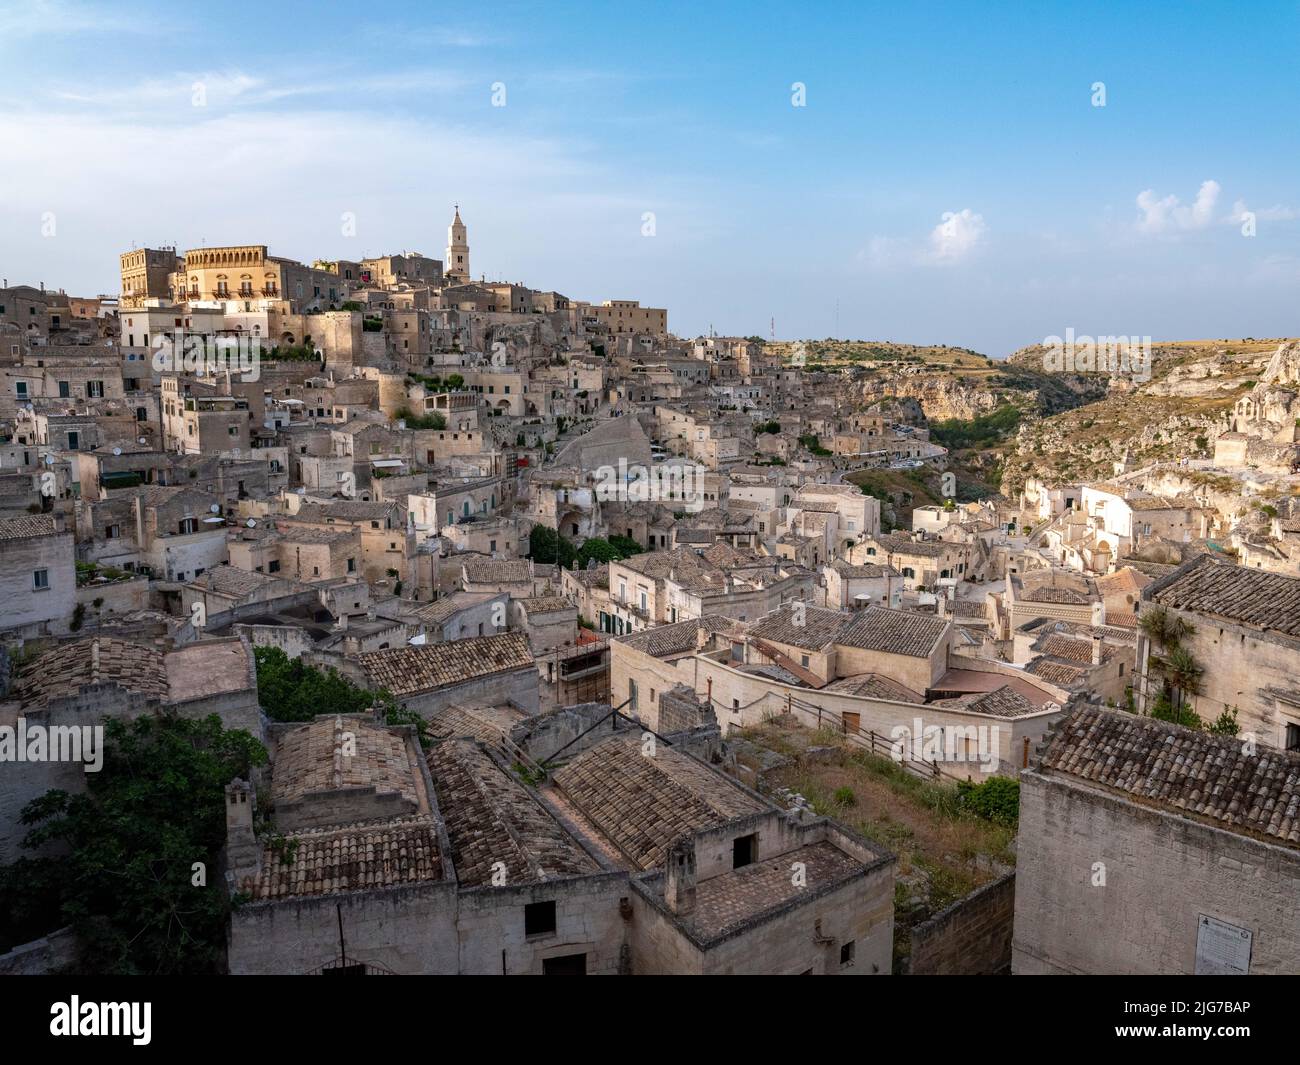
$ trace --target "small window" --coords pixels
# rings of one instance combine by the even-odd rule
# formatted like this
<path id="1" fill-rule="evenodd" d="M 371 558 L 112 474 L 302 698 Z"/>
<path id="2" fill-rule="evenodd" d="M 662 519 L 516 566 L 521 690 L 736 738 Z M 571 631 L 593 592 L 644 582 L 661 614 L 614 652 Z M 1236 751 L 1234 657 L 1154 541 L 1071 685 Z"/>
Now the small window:
<path id="1" fill-rule="evenodd" d="M 840 965 L 846 967 L 852 965 L 855 957 L 855 941 L 850 941 L 841 945 L 840 952 Z"/>
<path id="2" fill-rule="evenodd" d="M 33 584 L 34 590 L 46 590 L 49 588 L 48 569 L 39 569 L 34 571 L 34 580 Z"/>
<path id="3" fill-rule="evenodd" d="M 556 932 L 556 905 L 554 901 L 525 904 L 525 936 L 531 936 L 548 934 Z"/>
<path id="4" fill-rule="evenodd" d="M 1285 749 L 1289 751 L 1300 751 L 1300 724 L 1292 723 L 1286 724 L 1285 743 Z"/>
<path id="5" fill-rule="evenodd" d="M 733 869 L 738 869 L 753 863 L 755 858 L 756 842 L 756 835 L 750 835 L 740 837 L 733 841 Z"/>

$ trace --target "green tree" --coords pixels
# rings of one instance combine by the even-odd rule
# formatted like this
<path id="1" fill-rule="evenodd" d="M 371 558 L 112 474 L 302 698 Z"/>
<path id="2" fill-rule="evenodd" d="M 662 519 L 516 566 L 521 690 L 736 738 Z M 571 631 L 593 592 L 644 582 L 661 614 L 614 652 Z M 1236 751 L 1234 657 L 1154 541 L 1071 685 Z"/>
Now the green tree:
<path id="1" fill-rule="evenodd" d="M 257 668 L 258 699 L 263 710 L 272 720 L 284 722 L 308 721 L 321 714 L 347 714 L 367 712 L 386 691 L 372 692 L 355 684 L 332 668 L 323 670 L 310 666 L 298 658 L 290 658 L 282 649 L 271 647 L 255 647 L 254 652 Z"/>
<path id="2" fill-rule="evenodd" d="M 225 841 L 225 785 L 267 761 L 262 745 L 244 730 L 225 730 L 216 714 L 197 720 L 147 715 L 128 723 L 113 719 L 105 722 L 105 756 L 102 771 L 87 775 L 87 792 L 78 795 L 55 789 L 27 804 L 20 819 L 31 827 L 22 844 L 31 850 L 56 845 L 64 854 L 24 859 L 0 870 L 0 941 L 0 950 L 65 925 L 72 927 L 78 944 L 77 971 L 98 974 L 166 974 L 214 973 L 220 970 L 230 901 L 219 871 L 219 855 Z"/>
<path id="3" fill-rule="evenodd" d="M 1238 707 L 1229 707 L 1225 704 L 1223 711 L 1216 720 L 1206 726 L 1207 730 L 1213 734 L 1227 736 L 1237 736 L 1241 730 L 1238 721 Z"/>
<path id="4" fill-rule="evenodd" d="M 565 568 L 573 568 L 576 552 L 573 544 L 555 530 L 541 525 L 535 525 L 530 533 L 529 544 L 529 556 L 535 562 L 543 564 L 557 564 Z"/>

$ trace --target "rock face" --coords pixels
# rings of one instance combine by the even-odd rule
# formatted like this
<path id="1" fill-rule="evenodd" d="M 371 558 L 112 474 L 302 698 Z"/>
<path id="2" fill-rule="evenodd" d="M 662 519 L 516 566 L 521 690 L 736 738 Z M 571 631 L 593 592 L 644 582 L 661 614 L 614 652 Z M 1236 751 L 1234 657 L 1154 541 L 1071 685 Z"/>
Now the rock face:
<path id="1" fill-rule="evenodd" d="M 1293 341 L 1281 344 L 1271 357 L 1259 382 L 1257 388 L 1278 387 L 1300 385 L 1300 342 Z"/>
<path id="2" fill-rule="evenodd" d="M 891 397 L 914 400 L 926 418 L 932 421 L 951 419 L 970 420 L 993 411 L 1007 401 L 1004 391 L 967 387 L 951 376 L 930 373 L 921 374 L 903 370 L 873 377 L 862 384 L 862 402 L 872 404 Z"/>
<path id="3" fill-rule="evenodd" d="M 1213 457 L 1216 438 L 1229 430 L 1260 436 L 1265 425 L 1277 429 L 1293 424 L 1300 409 L 1300 341 L 1180 342 L 1155 346 L 1153 378 L 1148 382 L 1113 381 L 1104 399 L 1055 416 L 1022 424 L 1014 449 L 1003 468 L 1002 491 L 1015 495 L 1028 477 L 1039 476 L 1050 481 L 1074 481 L 1111 475 L 1117 462 L 1127 454 L 1130 468 L 1154 462 Z"/>

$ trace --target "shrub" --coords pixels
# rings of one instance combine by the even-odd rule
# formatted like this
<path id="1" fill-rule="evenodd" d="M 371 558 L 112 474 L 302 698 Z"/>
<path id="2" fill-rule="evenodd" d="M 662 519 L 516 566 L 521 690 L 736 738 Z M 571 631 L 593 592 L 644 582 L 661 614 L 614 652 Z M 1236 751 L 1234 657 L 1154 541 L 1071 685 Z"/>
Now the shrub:
<path id="1" fill-rule="evenodd" d="M 959 803 L 964 808 L 989 821 L 1012 826 L 1017 825 L 1019 809 L 1019 782 L 1007 777 L 994 776 L 978 784 L 968 781 L 960 781 L 957 786 Z"/>
<path id="2" fill-rule="evenodd" d="M 833 795 L 834 802 L 841 806 L 850 807 L 856 805 L 856 797 L 851 787 L 843 786 L 836 789 Z"/>

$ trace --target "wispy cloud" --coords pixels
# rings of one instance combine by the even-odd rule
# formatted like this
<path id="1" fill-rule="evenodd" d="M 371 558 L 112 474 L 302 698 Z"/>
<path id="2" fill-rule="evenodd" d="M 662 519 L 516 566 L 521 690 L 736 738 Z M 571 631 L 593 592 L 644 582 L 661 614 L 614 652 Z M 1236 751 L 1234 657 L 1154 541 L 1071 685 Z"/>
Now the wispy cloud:
<path id="1" fill-rule="evenodd" d="M 1222 187 L 1215 180 L 1207 180 L 1202 183 L 1193 204 L 1185 204 L 1175 195 L 1171 194 L 1161 198 L 1151 189 L 1142 190 L 1135 200 L 1141 214 L 1134 226 L 1138 231 L 1145 234 L 1157 235 L 1175 232 L 1203 229 L 1214 221 L 1214 211 Z"/>
<path id="2" fill-rule="evenodd" d="M 241 105 L 262 106 L 295 99 L 368 96 L 401 93 L 432 92 L 460 92 L 474 84 L 463 76 L 430 69 L 398 70 L 375 74 L 343 74 L 328 81 L 288 76 L 273 81 L 238 70 L 177 73 L 165 79 L 148 79 L 128 84 L 69 86 L 55 89 L 51 95 L 54 100 L 91 108 L 111 109 L 115 111 L 151 109 L 171 104 L 190 106 L 223 107 Z"/>
<path id="3" fill-rule="evenodd" d="M 149 33 L 155 24 L 150 19 L 137 17 L 109 8 L 98 8 L 66 0 L 15 0 L 0 6 L 0 41 L 100 33 Z"/>
<path id="4" fill-rule="evenodd" d="M 1300 218 L 1300 209 L 1277 204 L 1267 208 L 1252 210 L 1248 208 L 1244 200 L 1239 199 L 1234 202 L 1232 213 L 1224 220 L 1229 223 L 1239 224 L 1245 220 L 1248 214 L 1252 214 L 1256 221 L 1291 221 Z"/>

